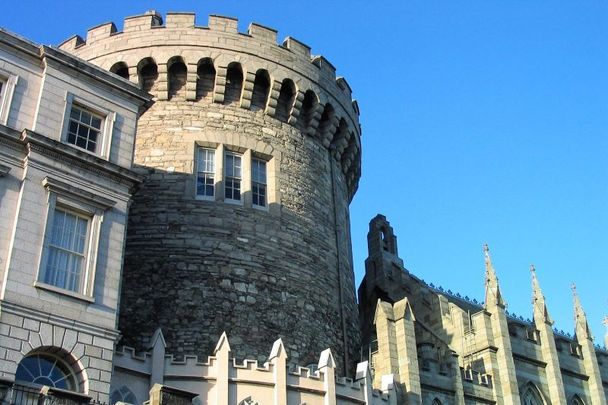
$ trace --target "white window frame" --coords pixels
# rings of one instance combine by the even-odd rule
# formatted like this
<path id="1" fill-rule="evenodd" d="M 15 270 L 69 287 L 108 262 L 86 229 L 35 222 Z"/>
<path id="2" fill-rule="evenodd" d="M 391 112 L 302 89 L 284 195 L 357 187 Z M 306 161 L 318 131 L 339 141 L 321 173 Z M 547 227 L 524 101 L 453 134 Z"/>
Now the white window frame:
<path id="1" fill-rule="evenodd" d="M 105 109 L 69 92 L 66 92 L 65 101 L 66 104 L 62 128 L 61 141 L 64 143 L 80 150 L 103 158 L 109 161 L 113 134 L 114 124 L 116 120 L 116 112 Z M 88 111 L 101 118 L 102 120 L 97 142 L 97 149 L 93 152 L 68 142 L 68 132 L 70 124 L 70 115 L 74 106 Z"/>
<path id="2" fill-rule="evenodd" d="M 223 180 L 224 188 L 223 193 L 224 201 L 229 203 L 243 205 L 244 199 L 244 191 L 243 187 L 245 183 L 244 182 L 244 170 L 246 166 L 243 165 L 245 161 L 243 153 L 239 153 L 228 149 L 224 149 L 223 156 Z M 227 155 L 238 157 L 240 161 L 240 176 L 228 176 L 227 171 L 226 157 Z M 239 183 L 239 199 L 235 199 L 226 197 L 227 182 L 227 178 L 238 179 Z"/>
<path id="3" fill-rule="evenodd" d="M 18 76 L 2 69 L 0 69 L 0 82 L 2 82 L 2 87 L 0 90 L 0 124 L 4 125 L 8 125 L 8 122 L 10 111 L 15 89 L 18 82 Z"/>
<path id="4" fill-rule="evenodd" d="M 203 200 L 208 200 L 212 201 L 215 200 L 218 193 L 218 186 L 217 188 L 218 180 L 217 172 L 218 164 L 218 152 L 217 148 L 197 144 L 195 148 L 195 193 L 196 199 Z M 198 194 L 198 182 L 199 174 L 209 174 L 213 175 L 213 195 L 210 196 L 206 195 L 202 195 Z M 201 150 L 205 150 L 213 152 L 213 170 L 209 171 L 204 170 L 200 170 L 199 164 L 200 162 L 199 157 L 199 153 Z"/>
<path id="5" fill-rule="evenodd" d="M 94 286 L 98 252 L 102 225 L 105 212 L 112 208 L 117 202 L 106 197 L 86 191 L 81 188 L 47 176 L 42 183 L 47 191 L 48 199 L 47 219 L 44 233 L 44 237 L 37 277 L 34 286 L 43 289 L 59 293 L 90 302 L 94 302 Z M 85 246 L 84 261 L 82 269 L 80 285 L 78 291 L 74 291 L 44 282 L 54 221 L 56 214 L 58 210 L 79 216 L 88 220 L 88 226 Z"/>
<path id="6" fill-rule="evenodd" d="M 50 234 L 55 234 L 55 222 L 58 215 L 72 216 L 78 220 L 85 221 L 84 237 L 85 239 L 83 244 L 82 251 L 75 250 L 70 247 L 60 246 L 53 243 L 53 237 L 49 235 L 46 250 L 47 257 L 43 264 L 43 271 L 41 272 L 42 282 L 47 284 L 78 293 L 85 290 L 84 286 L 86 282 L 86 275 L 88 247 L 90 240 L 92 217 L 79 211 L 75 211 L 72 207 L 56 204 L 52 214 L 52 219 L 49 223 L 49 228 Z M 72 273 L 70 268 L 58 268 L 53 274 L 55 278 L 59 278 L 62 274 L 65 280 L 62 286 L 56 281 L 48 281 L 50 262 L 52 252 L 63 253 L 63 257 L 74 258 L 79 258 L 81 262 L 77 269 L 78 278 L 78 282 L 72 289 L 67 286 L 71 284 L 70 278 Z"/>
<path id="7" fill-rule="evenodd" d="M 269 203 L 269 197 L 268 193 L 269 189 L 268 184 L 268 173 L 269 163 L 267 160 L 256 155 L 253 155 L 251 158 L 250 168 L 251 172 L 251 198 L 253 207 L 258 209 L 267 210 Z M 264 177 L 263 182 L 257 181 L 254 177 L 254 166 L 257 162 L 262 162 L 264 166 Z M 255 189 L 255 185 L 263 186 L 264 190 L 264 205 L 256 204 L 254 199 Z"/>
<path id="8" fill-rule="evenodd" d="M 240 147 L 205 141 L 195 141 L 192 153 L 193 157 L 192 170 L 192 194 L 194 199 L 229 203 L 277 214 L 277 210 L 271 207 L 280 204 L 280 196 L 277 190 L 276 183 L 278 167 L 276 161 L 280 159 L 280 152 L 275 152 L 275 156 Z M 197 185 L 199 173 L 199 166 L 198 155 L 200 149 L 207 149 L 214 152 L 214 197 L 197 195 Z M 226 168 L 226 155 L 233 155 L 241 158 L 240 195 L 240 201 L 226 197 Z M 264 162 L 266 166 L 266 176 L 264 185 L 266 190 L 264 206 L 253 203 L 253 191 L 254 187 L 253 174 L 253 166 L 255 159 Z"/>

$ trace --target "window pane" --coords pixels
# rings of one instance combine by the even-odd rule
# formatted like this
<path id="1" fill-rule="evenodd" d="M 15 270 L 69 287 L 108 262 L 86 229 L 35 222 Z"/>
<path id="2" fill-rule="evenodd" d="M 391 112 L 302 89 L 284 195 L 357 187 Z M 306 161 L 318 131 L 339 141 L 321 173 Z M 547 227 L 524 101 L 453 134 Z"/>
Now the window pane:
<path id="1" fill-rule="evenodd" d="M 47 257 L 43 280 L 46 283 L 74 291 L 79 291 L 81 283 L 81 277 L 85 259 L 84 255 L 88 230 L 88 221 L 87 219 L 60 209 L 56 209 L 54 213 L 51 235 L 47 253 Z"/>
<path id="2" fill-rule="evenodd" d="M 77 390 L 77 384 L 73 373 L 68 367 L 64 365 L 57 359 L 43 354 L 30 356 L 23 358 L 19 364 L 16 371 L 15 380 L 20 381 L 29 382 L 41 385 L 45 385 L 57 388 L 71 390 Z"/>
<path id="3" fill-rule="evenodd" d="M 241 157 L 239 156 L 234 156 L 234 177 L 241 177 Z"/>
<path id="4" fill-rule="evenodd" d="M 70 122 L 68 128 L 68 133 L 67 142 L 95 153 L 97 143 L 97 139 L 101 128 L 103 118 L 74 104 L 70 113 Z"/>
<path id="5" fill-rule="evenodd" d="M 229 154 L 226 155 L 225 164 L 226 172 L 226 176 L 230 176 L 233 177 L 234 175 L 234 156 Z"/>
<path id="6" fill-rule="evenodd" d="M 266 205 L 266 162 L 260 159 L 252 159 L 252 200 L 254 205 L 265 207 Z"/>
<path id="7" fill-rule="evenodd" d="M 72 108 L 70 115 L 70 117 L 76 120 L 76 121 L 80 121 L 80 114 L 81 110 L 77 108 Z"/>
<path id="8" fill-rule="evenodd" d="M 97 117 L 92 117 L 92 121 L 91 124 L 94 128 L 99 129 L 101 128 L 101 119 Z"/>

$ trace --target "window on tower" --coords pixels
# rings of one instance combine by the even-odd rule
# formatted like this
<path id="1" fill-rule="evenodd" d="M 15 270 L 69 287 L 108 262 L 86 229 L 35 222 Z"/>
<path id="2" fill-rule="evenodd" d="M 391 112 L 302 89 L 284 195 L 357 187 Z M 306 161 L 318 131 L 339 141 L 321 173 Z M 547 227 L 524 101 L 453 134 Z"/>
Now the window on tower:
<path id="1" fill-rule="evenodd" d="M 258 158 L 252 158 L 252 205 L 260 207 L 266 207 L 267 203 L 267 186 L 266 161 L 262 160 Z"/>
<path id="2" fill-rule="evenodd" d="M 229 201 L 241 201 L 241 191 L 242 169 L 242 155 L 232 152 L 226 152 L 224 164 L 225 168 L 225 182 L 224 186 L 225 190 L 225 199 Z"/>
<path id="3" fill-rule="evenodd" d="M 215 150 L 212 149 L 199 147 L 197 151 L 197 169 L 196 192 L 197 197 L 200 197 L 204 199 L 213 199 L 215 195 Z"/>

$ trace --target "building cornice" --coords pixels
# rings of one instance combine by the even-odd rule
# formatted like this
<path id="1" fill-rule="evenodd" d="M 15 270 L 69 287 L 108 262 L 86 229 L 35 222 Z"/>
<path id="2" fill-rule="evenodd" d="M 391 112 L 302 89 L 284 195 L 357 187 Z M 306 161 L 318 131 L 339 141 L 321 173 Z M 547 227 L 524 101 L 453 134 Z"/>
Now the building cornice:
<path id="1" fill-rule="evenodd" d="M 24 130 L 21 134 L 21 141 L 27 147 L 29 152 L 35 151 L 39 153 L 70 164 L 99 175 L 107 177 L 116 182 L 125 183 L 132 187 L 140 183 L 144 178 L 132 170 L 128 169 L 78 149 L 29 130 Z"/>
<path id="2" fill-rule="evenodd" d="M 4 301 L 0 301 L 0 309 L 2 312 L 25 317 L 42 322 L 48 323 L 70 329 L 87 333 L 97 336 L 108 338 L 115 341 L 120 335 L 119 331 L 115 329 L 111 329 L 98 326 L 57 315 L 43 312 L 37 309 L 30 308 L 11 302 L 2 300 Z"/>

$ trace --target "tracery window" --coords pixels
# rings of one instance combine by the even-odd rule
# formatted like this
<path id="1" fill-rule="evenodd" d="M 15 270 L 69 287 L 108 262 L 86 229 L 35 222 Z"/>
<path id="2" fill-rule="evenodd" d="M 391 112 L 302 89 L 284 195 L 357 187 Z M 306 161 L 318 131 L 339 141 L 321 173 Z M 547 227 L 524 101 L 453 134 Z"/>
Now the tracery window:
<path id="1" fill-rule="evenodd" d="M 574 395 L 571 402 L 572 405 L 584 405 L 584 403 L 581 398 L 577 395 Z"/>
<path id="2" fill-rule="evenodd" d="M 35 354 L 23 358 L 19 364 L 16 371 L 15 380 L 53 387 L 73 391 L 78 391 L 78 386 L 75 376 L 73 372 L 68 365 L 63 362 L 60 358 L 45 354 Z"/>
<path id="3" fill-rule="evenodd" d="M 110 404 L 113 405 L 117 403 L 117 402 L 121 402 L 131 404 L 138 404 L 137 399 L 134 393 L 127 387 L 124 385 L 118 389 L 113 391 L 110 397 Z"/>
<path id="4" fill-rule="evenodd" d="M 523 405 L 544 405 L 544 402 L 537 388 L 533 384 L 528 384 L 524 392 L 522 397 L 523 401 L 522 400 Z"/>

